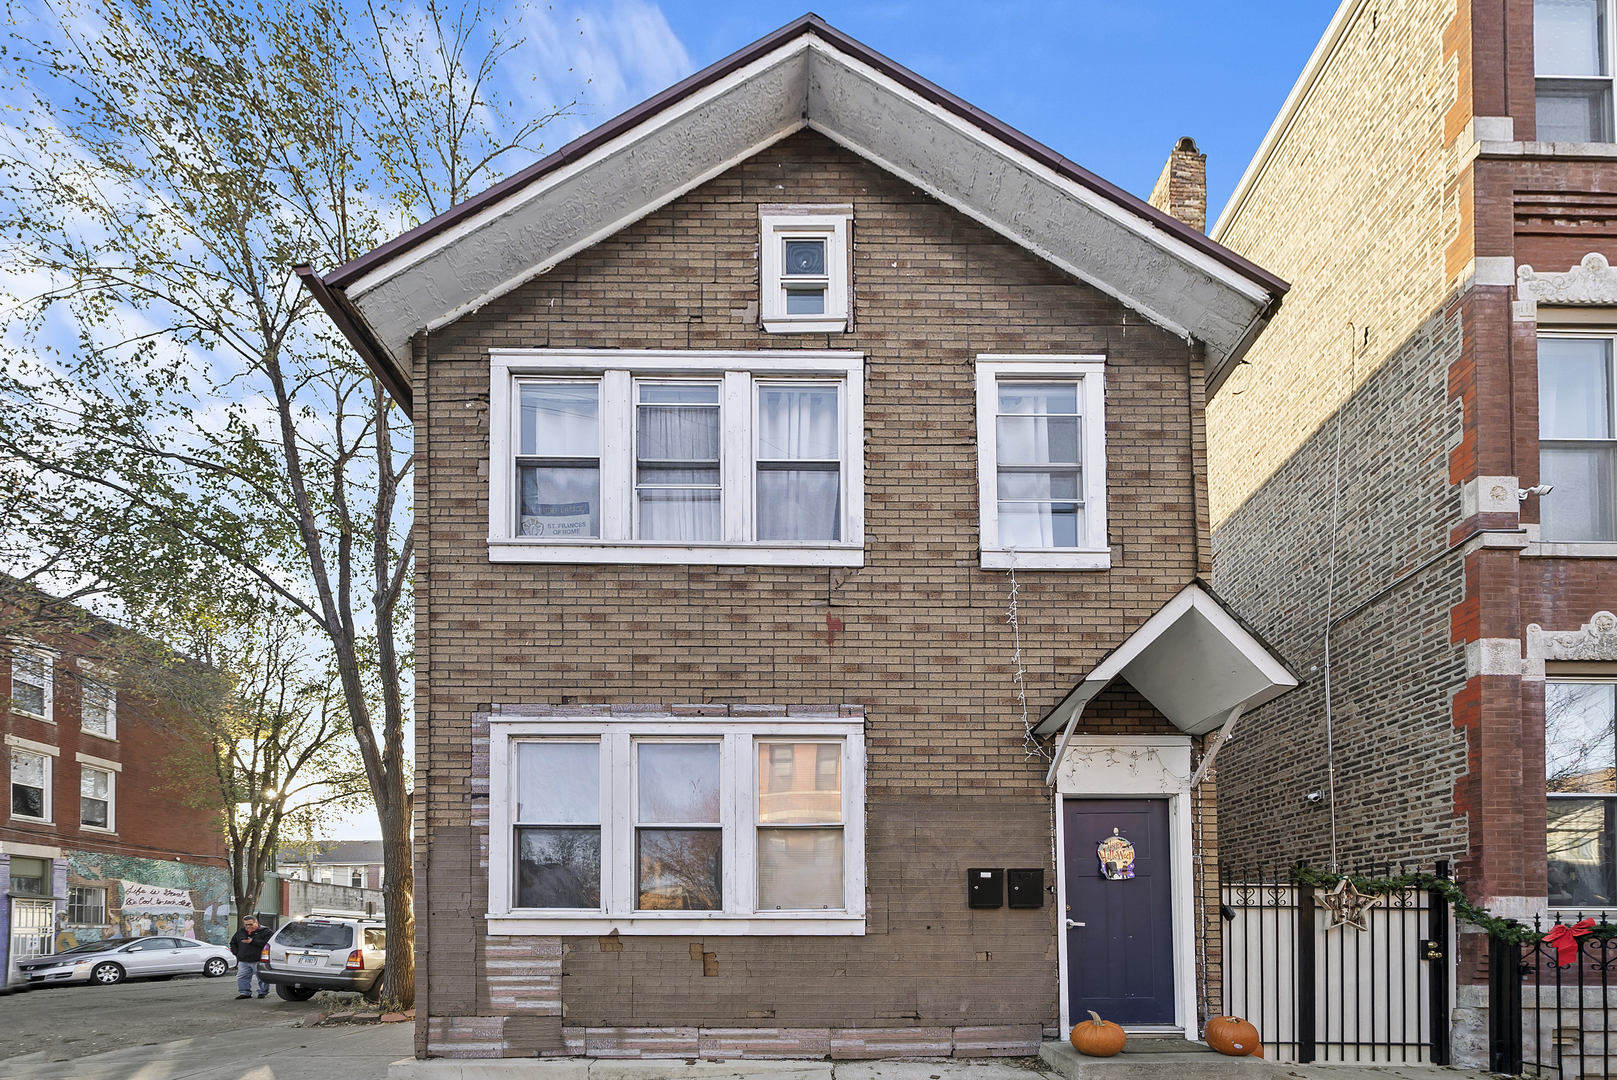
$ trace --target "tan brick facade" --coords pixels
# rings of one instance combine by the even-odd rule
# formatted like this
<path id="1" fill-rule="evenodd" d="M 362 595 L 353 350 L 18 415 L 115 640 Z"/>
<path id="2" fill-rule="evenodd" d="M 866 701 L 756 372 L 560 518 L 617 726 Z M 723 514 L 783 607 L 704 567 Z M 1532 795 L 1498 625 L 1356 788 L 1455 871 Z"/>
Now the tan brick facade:
<path id="1" fill-rule="evenodd" d="M 978 353 L 1105 354 L 1111 570 L 1017 572 L 1029 717 L 1042 715 L 1109 650 L 1207 566 L 1199 355 L 1124 307 L 823 138 L 795 134 L 453 325 L 417 339 L 418 679 L 418 1053 L 449 1056 L 980 1056 L 1029 1052 L 1057 1020 L 1056 910 L 968 910 L 963 868 L 980 865 L 1044 867 L 1052 882 L 1052 807 L 1041 757 L 1028 755 L 1017 693 L 1007 574 L 978 569 L 974 360 Z M 520 707 L 689 702 L 746 706 L 857 705 L 865 718 L 868 930 L 863 937 L 498 937 L 487 934 L 488 715 Z M 865 353 L 865 565 L 858 569 L 490 564 L 487 545 L 490 347 L 717 349 L 851 348 Z M 768 335 L 755 323 L 759 203 L 853 204 L 852 330 L 840 335 Z M 1121 685 L 1093 704 L 1082 729 L 1136 733 L 1175 730 L 1144 699 Z"/>

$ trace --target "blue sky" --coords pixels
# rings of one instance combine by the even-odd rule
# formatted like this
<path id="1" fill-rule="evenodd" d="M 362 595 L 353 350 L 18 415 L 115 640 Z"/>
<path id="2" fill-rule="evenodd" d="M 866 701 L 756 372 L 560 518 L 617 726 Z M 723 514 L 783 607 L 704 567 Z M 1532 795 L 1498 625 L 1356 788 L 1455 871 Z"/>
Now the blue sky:
<path id="1" fill-rule="evenodd" d="M 595 79 L 584 94 L 594 107 L 578 131 L 604 119 L 690 74 L 811 10 L 838 28 L 1131 192 L 1147 195 L 1175 139 L 1190 134 L 1209 157 L 1209 224 L 1227 199 L 1337 7 L 1326 0 L 1247 0 L 1239 4 L 1160 0 L 1077 0 L 1073 2 L 847 2 L 759 0 L 610 0 L 548 9 L 559 23 L 581 20 L 578 45 L 591 44 L 574 62 L 574 71 Z"/>

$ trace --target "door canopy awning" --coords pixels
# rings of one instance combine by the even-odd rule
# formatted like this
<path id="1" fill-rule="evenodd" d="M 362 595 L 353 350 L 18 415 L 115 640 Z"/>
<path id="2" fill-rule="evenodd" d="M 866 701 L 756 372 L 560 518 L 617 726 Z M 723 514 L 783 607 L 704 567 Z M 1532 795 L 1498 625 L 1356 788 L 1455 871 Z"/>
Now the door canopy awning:
<path id="1" fill-rule="evenodd" d="M 1222 727 L 1243 712 L 1263 704 L 1299 685 L 1286 663 L 1250 630 L 1199 580 L 1186 586 L 1117 647 L 1040 720 L 1036 732 L 1047 735 L 1066 728 L 1069 735 L 1086 705 L 1116 679 L 1123 679 L 1182 731 L 1197 736 Z"/>

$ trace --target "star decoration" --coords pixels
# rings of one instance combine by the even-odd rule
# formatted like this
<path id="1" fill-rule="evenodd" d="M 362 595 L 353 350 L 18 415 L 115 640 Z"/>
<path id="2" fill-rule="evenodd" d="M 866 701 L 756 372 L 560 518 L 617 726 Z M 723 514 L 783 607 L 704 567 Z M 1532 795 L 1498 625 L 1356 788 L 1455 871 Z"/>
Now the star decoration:
<path id="1" fill-rule="evenodd" d="M 1333 889 L 1316 897 L 1316 903 L 1329 912 L 1326 929 L 1338 926 L 1350 926 L 1362 932 L 1368 930 L 1369 910 L 1383 902 L 1383 897 L 1359 892 L 1347 878 L 1342 878 Z"/>

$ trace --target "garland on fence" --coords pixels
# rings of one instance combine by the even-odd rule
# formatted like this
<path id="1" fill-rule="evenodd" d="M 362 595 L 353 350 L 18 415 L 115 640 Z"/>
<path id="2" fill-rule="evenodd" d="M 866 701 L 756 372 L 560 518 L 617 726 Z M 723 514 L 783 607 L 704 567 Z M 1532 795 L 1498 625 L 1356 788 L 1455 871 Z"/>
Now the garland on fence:
<path id="1" fill-rule="evenodd" d="M 1345 878 L 1360 893 L 1383 896 L 1394 892 L 1414 890 L 1438 893 L 1452 905 L 1456 918 L 1477 926 L 1492 936 L 1520 944 L 1542 942 L 1544 934 L 1524 924 L 1492 914 L 1485 908 L 1473 904 L 1454 881 L 1428 873 L 1403 874 L 1381 877 L 1335 874 L 1299 865 L 1292 867 L 1290 876 L 1293 883 L 1331 889 Z M 1617 923 L 1602 922 L 1593 927 L 1592 936 L 1603 940 L 1617 938 Z"/>

